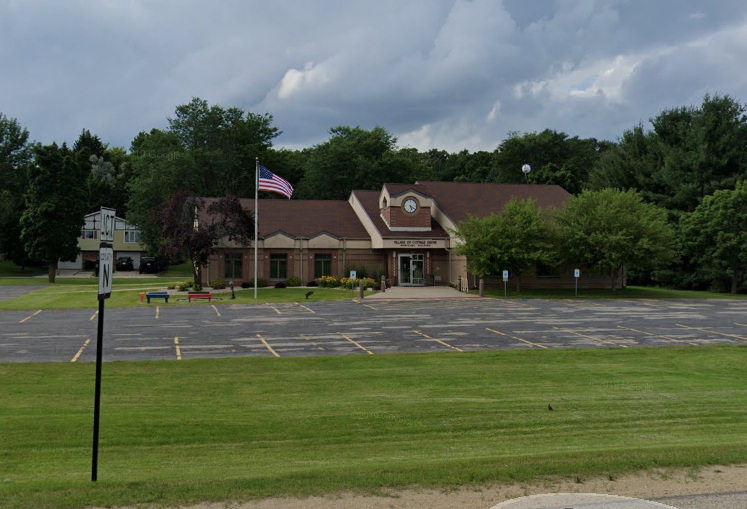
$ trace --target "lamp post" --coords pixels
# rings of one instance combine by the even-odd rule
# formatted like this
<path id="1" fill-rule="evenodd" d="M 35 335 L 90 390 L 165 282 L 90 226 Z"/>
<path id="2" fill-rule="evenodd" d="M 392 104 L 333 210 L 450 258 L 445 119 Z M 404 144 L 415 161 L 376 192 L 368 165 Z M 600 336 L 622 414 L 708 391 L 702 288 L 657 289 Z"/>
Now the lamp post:
<path id="1" fill-rule="evenodd" d="M 525 164 L 522 166 L 522 170 L 524 174 L 525 178 L 525 183 L 529 184 L 528 183 L 528 174 L 529 174 L 531 170 L 531 166 L 529 164 Z"/>

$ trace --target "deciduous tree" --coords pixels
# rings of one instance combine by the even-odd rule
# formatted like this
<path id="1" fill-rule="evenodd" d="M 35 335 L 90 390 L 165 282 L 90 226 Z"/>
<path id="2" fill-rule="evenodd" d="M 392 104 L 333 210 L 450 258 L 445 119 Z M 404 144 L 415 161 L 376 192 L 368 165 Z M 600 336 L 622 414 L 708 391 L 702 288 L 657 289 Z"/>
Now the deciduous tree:
<path id="1" fill-rule="evenodd" d="M 244 246 L 249 246 L 254 235 L 253 212 L 244 209 L 237 198 L 228 196 L 213 203 L 206 209 L 204 199 L 196 196 L 186 189 L 178 192 L 169 200 L 163 203 L 161 209 L 155 214 L 154 223 L 158 225 L 163 241 L 160 246 L 159 253 L 169 259 L 185 257 L 191 260 L 193 268 L 194 288 L 201 288 L 201 280 L 202 268 L 207 266 L 210 256 L 221 239 Z"/>
<path id="2" fill-rule="evenodd" d="M 725 276 L 729 277 L 731 293 L 736 294 L 740 283 L 747 272 L 747 182 L 737 182 L 735 190 L 720 190 L 709 196 L 704 197 L 702 203 L 691 213 L 684 216 L 681 221 L 683 243 L 686 251 L 701 267 L 708 277 L 715 281 Z"/>
<path id="3" fill-rule="evenodd" d="M 615 289 L 623 265 L 641 268 L 652 269 L 670 262 L 676 258 L 676 238 L 673 228 L 668 224 L 666 211 L 656 205 L 645 203 L 637 192 L 606 189 L 598 191 L 585 191 L 565 202 L 563 209 L 556 214 L 556 239 L 562 257 L 568 262 L 581 263 L 600 273 L 609 273 L 611 290 Z"/>
<path id="4" fill-rule="evenodd" d="M 455 233 L 464 242 L 456 249 L 456 253 L 467 257 L 468 271 L 480 277 L 490 274 L 496 274 L 507 268 L 514 276 L 517 283 L 517 291 L 521 291 L 521 279 L 524 274 L 538 263 L 550 263 L 553 257 L 549 237 L 549 227 L 541 209 L 537 208 L 533 200 L 522 200 L 512 199 L 498 215 L 494 213 L 486 217 L 472 217 L 460 223 Z"/>

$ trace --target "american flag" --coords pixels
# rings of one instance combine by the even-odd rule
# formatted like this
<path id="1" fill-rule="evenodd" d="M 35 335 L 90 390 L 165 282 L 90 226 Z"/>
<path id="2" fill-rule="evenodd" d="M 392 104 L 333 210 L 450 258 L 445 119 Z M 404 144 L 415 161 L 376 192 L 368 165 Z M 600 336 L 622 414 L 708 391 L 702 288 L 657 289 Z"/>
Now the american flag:
<path id="1" fill-rule="evenodd" d="M 272 192 L 283 195 L 290 199 L 293 191 L 292 185 L 284 179 L 274 174 L 263 166 L 259 165 L 259 185 L 258 190 Z"/>

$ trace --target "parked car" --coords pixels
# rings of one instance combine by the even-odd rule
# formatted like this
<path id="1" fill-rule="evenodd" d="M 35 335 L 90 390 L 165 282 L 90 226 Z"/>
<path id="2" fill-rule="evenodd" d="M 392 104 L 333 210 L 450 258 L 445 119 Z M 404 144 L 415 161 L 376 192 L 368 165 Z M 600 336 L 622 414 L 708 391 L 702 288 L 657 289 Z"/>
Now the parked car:
<path id="1" fill-rule="evenodd" d="M 140 262 L 139 271 L 140 274 L 147 273 L 159 273 L 159 267 L 155 257 L 142 257 Z"/>
<path id="2" fill-rule="evenodd" d="M 134 270 L 134 266 L 133 261 L 131 257 L 118 257 L 116 265 L 116 271 L 130 271 Z"/>

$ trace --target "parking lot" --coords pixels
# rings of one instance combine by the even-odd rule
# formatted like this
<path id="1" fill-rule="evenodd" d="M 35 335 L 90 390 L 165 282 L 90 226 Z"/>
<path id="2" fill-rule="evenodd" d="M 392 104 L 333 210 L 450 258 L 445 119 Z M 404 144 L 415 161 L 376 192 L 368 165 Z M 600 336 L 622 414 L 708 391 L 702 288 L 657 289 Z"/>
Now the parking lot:
<path id="1" fill-rule="evenodd" d="M 586 348 L 632 348 L 644 346 L 692 346 L 747 343 L 747 301 L 717 301 L 633 300 L 627 301 L 466 299 L 462 300 L 348 301 L 275 304 L 225 305 L 196 304 L 190 306 L 144 305 L 134 308 L 117 308 L 105 311 L 104 361 L 141 360 L 182 360 L 211 357 L 254 356 L 367 355 L 424 352 L 464 352 L 476 350 Z M 94 309 L 67 310 L 7 311 L 0 314 L 0 362 L 89 362 L 95 360 L 97 313 Z"/>

